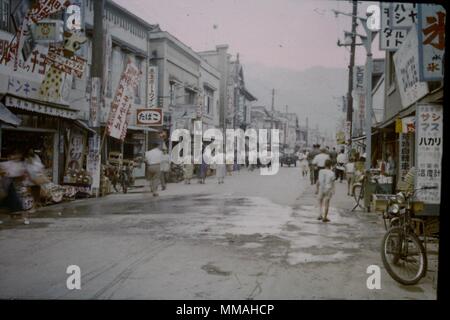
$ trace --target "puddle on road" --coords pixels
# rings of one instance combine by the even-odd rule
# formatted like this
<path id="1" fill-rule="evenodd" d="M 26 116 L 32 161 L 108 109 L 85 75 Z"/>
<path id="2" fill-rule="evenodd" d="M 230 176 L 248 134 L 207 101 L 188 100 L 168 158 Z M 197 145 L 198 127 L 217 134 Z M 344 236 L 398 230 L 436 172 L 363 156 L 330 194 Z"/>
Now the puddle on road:
<path id="1" fill-rule="evenodd" d="M 231 272 L 229 271 L 224 271 L 219 268 L 211 263 L 209 263 L 207 264 L 202 266 L 201 269 L 212 275 L 227 276 L 231 275 Z"/>

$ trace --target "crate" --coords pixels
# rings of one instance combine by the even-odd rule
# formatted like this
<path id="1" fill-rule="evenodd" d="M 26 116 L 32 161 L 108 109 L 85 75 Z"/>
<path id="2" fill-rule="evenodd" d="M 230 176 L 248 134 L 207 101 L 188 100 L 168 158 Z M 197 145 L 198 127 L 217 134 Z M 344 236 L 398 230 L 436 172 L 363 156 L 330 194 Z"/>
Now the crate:
<path id="1" fill-rule="evenodd" d="M 373 194 L 372 197 L 372 207 L 374 211 L 379 212 L 385 212 L 387 209 L 389 202 L 392 197 L 395 197 L 395 195 L 391 194 Z"/>

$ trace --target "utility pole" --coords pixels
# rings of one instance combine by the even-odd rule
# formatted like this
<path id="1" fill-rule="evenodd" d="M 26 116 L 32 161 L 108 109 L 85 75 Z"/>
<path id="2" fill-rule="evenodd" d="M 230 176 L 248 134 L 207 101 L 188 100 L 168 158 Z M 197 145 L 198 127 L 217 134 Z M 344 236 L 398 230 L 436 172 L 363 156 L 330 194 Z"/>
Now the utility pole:
<path id="1" fill-rule="evenodd" d="M 309 147 L 308 139 L 309 137 L 309 128 L 308 117 L 306 117 L 306 128 L 305 137 L 306 147 Z"/>
<path id="2" fill-rule="evenodd" d="M 272 134 L 274 127 L 274 105 L 275 93 L 275 89 L 272 89 L 272 96 L 271 113 L 271 131 L 269 135 L 269 143 L 271 143 Z"/>
<path id="3" fill-rule="evenodd" d="M 288 124 L 289 124 L 288 113 L 288 105 L 285 106 L 286 110 L 285 112 L 286 118 L 285 129 L 284 140 L 284 144 L 286 148 L 287 140 Z"/>
<path id="4" fill-rule="evenodd" d="M 351 41 L 350 52 L 350 58 L 348 78 L 348 82 L 347 105 L 347 122 L 350 122 L 350 135 L 349 133 L 350 141 L 350 145 L 351 147 L 352 133 L 353 106 L 353 98 L 352 94 L 353 88 L 353 72 L 355 61 L 356 36 L 357 18 L 357 1 L 353 0 L 352 19 Z"/>

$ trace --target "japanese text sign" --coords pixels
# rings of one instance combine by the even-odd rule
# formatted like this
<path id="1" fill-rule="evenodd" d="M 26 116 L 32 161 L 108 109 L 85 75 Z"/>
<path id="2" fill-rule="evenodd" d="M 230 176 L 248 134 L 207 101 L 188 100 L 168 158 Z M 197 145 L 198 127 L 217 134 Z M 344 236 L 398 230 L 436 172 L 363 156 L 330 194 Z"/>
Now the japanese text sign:
<path id="1" fill-rule="evenodd" d="M 443 114 L 442 105 L 426 104 L 418 104 L 416 114 L 416 166 L 417 168 L 415 189 L 432 186 L 438 189 L 422 190 L 416 194 L 419 201 L 432 204 L 440 204 L 442 156 L 443 144 Z"/>
<path id="2" fill-rule="evenodd" d="M 443 61 L 445 49 L 445 23 L 446 11 L 443 6 L 439 5 L 425 4 L 419 4 L 418 15 L 418 31 L 419 53 L 419 63 L 420 67 L 419 72 L 419 77 L 420 81 L 438 81 L 443 79 L 444 71 Z"/>
<path id="3" fill-rule="evenodd" d="M 424 96 L 428 93 L 428 86 L 426 82 L 419 82 L 419 69 L 418 46 L 417 28 L 415 26 L 411 28 L 405 41 L 399 50 L 394 55 L 395 70 L 397 78 L 398 89 L 400 93 L 402 104 L 404 108 L 409 106 Z"/>

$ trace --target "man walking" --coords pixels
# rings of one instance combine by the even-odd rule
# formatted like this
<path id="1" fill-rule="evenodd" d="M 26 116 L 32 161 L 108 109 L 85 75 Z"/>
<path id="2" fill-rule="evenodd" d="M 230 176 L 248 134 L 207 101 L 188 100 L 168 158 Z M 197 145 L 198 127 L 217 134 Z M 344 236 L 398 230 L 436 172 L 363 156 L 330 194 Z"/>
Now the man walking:
<path id="1" fill-rule="evenodd" d="M 325 169 L 325 165 L 327 160 L 330 160 L 330 167 L 331 165 L 331 161 L 330 157 L 325 148 L 322 148 L 319 154 L 315 156 L 312 162 L 315 167 L 316 184 L 316 195 L 319 191 L 319 184 L 317 183 L 317 179 L 319 176 L 320 170 Z"/>
<path id="2" fill-rule="evenodd" d="M 307 157 L 307 158 L 309 166 L 310 178 L 311 185 L 313 185 L 316 183 L 317 179 L 315 168 L 315 164 L 314 166 L 313 161 L 314 157 L 319 154 L 319 146 L 316 144 L 313 145 L 313 150 L 310 151 Z"/>
<path id="3" fill-rule="evenodd" d="M 328 158 L 325 162 L 325 168 L 319 171 L 318 185 L 319 195 L 318 197 L 320 214 L 317 220 L 321 220 L 324 222 L 328 222 L 331 221 L 327 218 L 329 209 L 329 204 L 332 196 L 334 192 L 334 185 L 335 175 L 331 168 L 332 161 Z"/>
<path id="4" fill-rule="evenodd" d="M 158 196 L 157 190 L 158 188 L 158 183 L 160 180 L 160 175 L 162 152 L 159 148 L 159 144 L 153 144 L 153 148 L 145 153 L 146 167 L 146 177 L 149 182 L 151 192 L 152 192 L 153 196 Z"/>
<path id="5" fill-rule="evenodd" d="M 164 190 L 166 189 L 166 185 L 169 177 L 170 165 L 170 158 L 167 149 L 164 149 L 161 156 L 160 170 L 161 170 L 160 174 L 160 178 L 161 182 L 162 190 Z"/>
<path id="6" fill-rule="evenodd" d="M 345 166 L 348 161 L 348 159 L 345 153 L 345 152 L 343 148 L 337 157 L 336 172 L 336 179 L 337 179 L 341 180 L 340 181 L 341 184 L 344 177 L 345 167 Z"/>

